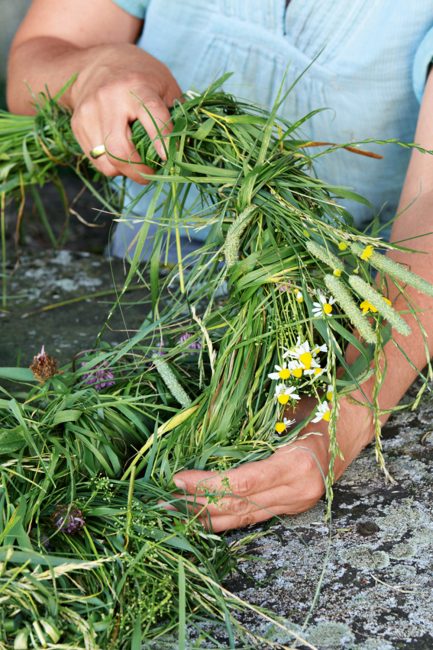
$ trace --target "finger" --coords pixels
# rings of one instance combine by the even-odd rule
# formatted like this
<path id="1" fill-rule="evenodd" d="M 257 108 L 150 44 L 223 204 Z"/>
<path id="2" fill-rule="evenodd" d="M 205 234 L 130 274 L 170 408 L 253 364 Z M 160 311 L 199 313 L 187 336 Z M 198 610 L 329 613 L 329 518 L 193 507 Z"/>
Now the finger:
<path id="1" fill-rule="evenodd" d="M 276 507 L 284 506 L 287 514 L 295 514 L 303 511 L 316 503 L 325 490 L 325 482 L 316 477 L 304 476 L 291 484 L 284 484 L 272 489 L 262 491 L 250 496 L 242 497 L 234 495 L 222 497 L 215 496 L 209 497 L 173 495 L 177 499 L 195 513 L 199 512 L 204 509 L 211 517 L 228 515 L 240 517 L 262 510 L 268 512 L 271 517 Z"/>
<path id="2" fill-rule="evenodd" d="M 172 126 L 170 113 L 166 105 L 162 99 L 155 95 L 151 97 L 145 98 L 141 101 L 141 110 L 137 116 L 140 120 L 149 136 L 158 155 L 164 160 L 166 159 L 166 150 L 168 147 L 168 138 L 162 140 L 160 136 L 168 135 L 172 130 Z"/>
<path id="3" fill-rule="evenodd" d="M 210 517 L 204 517 L 200 519 L 203 526 L 214 533 L 218 533 L 234 529 L 243 528 L 260 523 L 276 516 L 286 515 L 285 506 L 278 506 L 273 509 L 271 513 L 265 510 L 260 510 L 240 516 L 232 515 Z"/>
<path id="4" fill-rule="evenodd" d="M 109 177 L 124 175 L 141 184 L 145 184 L 149 181 L 143 178 L 142 173 L 151 174 L 155 171 L 143 164 L 139 155 L 132 143 L 132 136 L 127 114 L 123 114 L 114 121 L 112 114 L 106 112 L 106 106 L 100 113 L 92 106 L 74 113 L 71 122 L 73 132 L 84 153 L 89 156 L 92 164 L 98 171 Z M 91 159 L 90 153 L 93 148 L 100 145 L 106 146 L 106 153 L 96 159 Z"/>
<path id="5" fill-rule="evenodd" d="M 130 178 L 134 181 L 141 184 L 147 184 L 150 180 L 143 178 L 143 174 L 154 174 L 154 170 L 148 166 L 144 164 L 140 156 L 134 147 L 132 141 L 132 133 L 129 124 L 121 123 L 112 127 L 112 131 L 106 138 L 105 143 L 108 162 L 115 168 L 116 174 L 126 176 Z"/>
<path id="6" fill-rule="evenodd" d="M 281 473 L 282 463 L 273 456 L 268 459 L 249 463 L 223 473 L 218 473 L 213 471 L 191 470 L 185 470 L 176 474 L 173 480 L 176 486 L 181 490 L 189 494 L 206 495 L 217 495 L 222 496 L 235 494 L 239 496 L 248 496 L 279 485 L 282 480 Z"/>

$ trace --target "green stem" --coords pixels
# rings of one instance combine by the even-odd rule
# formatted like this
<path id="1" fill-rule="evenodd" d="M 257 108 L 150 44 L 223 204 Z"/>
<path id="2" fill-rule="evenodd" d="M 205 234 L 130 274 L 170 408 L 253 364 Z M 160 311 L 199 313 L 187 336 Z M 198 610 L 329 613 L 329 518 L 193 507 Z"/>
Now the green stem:
<path id="1" fill-rule="evenodd" d="M 42 224 L 46 231 L 48 237 L 53 248 L 57 248 L 58 244 L 57 240 L 51 227 L 46 211 L 39 194 L 37 190 L 34 185 L 30 185 L 30 190 L 40 219 Z"/>
<path id="2" fill-rule="evenodd" d="M 5 200 L 6 196 L 4 191 L 0 195 L 0 202 L 1 240 L 2 262 L 2 307 L 5 308 L 7 304 L 7 279 L 6 256 L 6 235 L 5 212 Z"/>

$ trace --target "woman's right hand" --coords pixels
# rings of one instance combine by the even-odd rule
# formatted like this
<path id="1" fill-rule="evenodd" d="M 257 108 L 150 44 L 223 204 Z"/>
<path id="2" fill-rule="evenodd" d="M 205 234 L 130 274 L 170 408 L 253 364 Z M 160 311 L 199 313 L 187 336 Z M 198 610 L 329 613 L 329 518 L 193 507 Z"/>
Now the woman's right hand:
<path id="1" fill-rule="evenodd" d="M 94 58 L 80 73 L 76 81 L 71 88 L 69 102 L 73 112 L 71 124 L 74 134 L 86 155 L 96 146 L 104 144 L 107 153 L 92 161 L 95 167 L 107 176 L 125 175 L 139 183 L 148 182 L 140 175 L 152 173 L 152 169 L 141 164 L 141 160 L 132 143 L 131 134 L 131 124 L 136 120 L 140 120 L 160 157 L 165 159 L 165 147 L 158 134 L 168 134 L 171 129 L 169 108 L 177 98 L 181 97 L 181 91 L 176 81 L 166 66 L 149 54 L 132 44 L 99 45 L 93 48 Z"/>
<path id="2" fill-rule="evenodd" d="M 26 15 L 15 36 L 9 56 L 7 97 L 9 108 L 12 112 L 28 114 L 34 113 L 34 102 L 30 89 L 34 95 L 47 89 L 53 97 L 73 75 L 77 75 L 76 81 L 60 96 L 60 101 L 72 110 L 72 129 L 84 153 L 90 157 L 90 152 L 97 146 L 104 145 L 107 152 L 92 161 L 97 169 L 108 176 L 125 175 L 140 183 L 146 182 L 140 174 L 153 172 L 141 162 L 131 140 L 131 124 L 137 119 L 142 122 L 160 156 L 164 157 L 164 144 L 158 137 L 158 128 L 163 135 L 171 130 L 169 108 L 175 99 L 181 97 L 181 91 L 175 79 L 164 64 L 134 45 L 142 30 L 143 21 L 120 8 L 111 0 L 33 0 Z"/>

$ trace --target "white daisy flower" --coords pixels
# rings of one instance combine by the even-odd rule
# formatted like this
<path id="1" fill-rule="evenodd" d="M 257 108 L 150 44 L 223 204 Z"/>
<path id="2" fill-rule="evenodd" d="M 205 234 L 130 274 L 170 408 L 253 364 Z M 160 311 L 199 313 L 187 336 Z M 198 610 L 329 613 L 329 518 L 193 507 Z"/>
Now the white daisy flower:
<path id="1" fill-rule="evenodd" d="M 297 389 L 293 386 L 287 386 L 284 384 L 278 384 L 275 389 L 275 397 L 277 401 L 281 404 L 287 404 L 291 400 L 300 400 L 300 396 L 294 392 Z"/>
<path id="2" fill-rule="evenodd" d="M 334 389 L 333 385 L 328 385 L 327 387 L 326 398 L 328 401 L 332 401 L 334 393 Z"/>
<path id="3" fill-rule="evenodd" d="M 286 380 L 290 377 L 291 373 L 286 363 L 283 363 L 283 366 L 275 365 L 275 372 L 268 374 L 268 377 L 273 380 L 282 380 L 282 381 Z"/>
<path id="4" fill-rule="evenodd" d="M 329 405 L 327 401 L 322 401 L 318 406 L 316 410 L 316 413 L 315 417 L 310 421 L 313 423 L 317 423 L 323 420 L 329 422 L 330 418 L 331 411 Z"/>
<path id="5" fill-rule="evenodd" d="M 335 298 L 331 297 L 327 297 L 323 294 L 319 292 L 318 294 L 318 302 L 313 302 L 312 312 L 315 317 L 325 317 L 331 314 L 333 310 L 332 306 L 335 302 Z"/>
<path id="6" fill-rule="evenodd" d="M 290 420 L 285 417 L 284 417 L 282 422 L 280 421 L 276 422 L 275 429 L 276 432 L 281 434 L 282 433 L 288 428 L 293 425 L 296 421 L 295 419 Z"/>

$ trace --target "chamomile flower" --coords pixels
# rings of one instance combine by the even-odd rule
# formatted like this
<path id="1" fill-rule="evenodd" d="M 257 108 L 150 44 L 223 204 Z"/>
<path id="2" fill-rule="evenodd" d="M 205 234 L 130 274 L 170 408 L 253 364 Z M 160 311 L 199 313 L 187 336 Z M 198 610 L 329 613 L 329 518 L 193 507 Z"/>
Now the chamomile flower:
<path id="1" fill-rule="evenodd" d="M 302 364 L 295 360 L 291 360 L 288 365 L 291 373 L 294 377 L 298 379 L 302 377 L 303 372 L 304 368 Z"/>
<path id="2" fill-rule="evenodd" d="M 295 392 L 296 388 L 293 386 L 287 386 L 282 383 L 276 386 L 275 391 L 275 397 L 278 402 L 283 405 L 287 404 L 291 400 L 300 400 L 300 396 Z"/>
<path id="3" fill-rule="evenodd" d="M 293 425 L 296 421 L 295 419 L 290 420 L 284 416 L 283 421 L 277 421 L 275 425 L 275 431 L 280 434 L 282 433 L 288 428 Z"/>
<path id="4" fill-rule="evenodd" d="M 313 302 L 312 312 L 315 317 L 325 317 L 331 314 L 333 310 L 332 306 L 335 302 L 335 298 L 331 297 L 326 297 L 323 293 L 318 292 L 318 301 Z"/>
<path id="5" fill-rule="evenodd" d="M 275 372 L 268 374 L 268 377 L 273 380 L 282 380 L 282 381 L 286 380 L 291 376 L 291 372 L 287 365 L 284 362 L 282 366 L 276 365 L 275 366 Z"/>
<path id="6" fill-rule="evenodd" d="M 323 344 L 319 346 L 315 346 L 312 350 L 314 356 L 316 356 L 321 352 L 325 353 L 329 350 L 325 342 L 324 344 Z"/>
<path id="7" fill-rule="evenodd" d="M 331 401 L 332 401 L 334 394 L 334 388 L 332 384 L 331 384 L 327 386 L 326 399 L 326 400 Z"/>
<path id="8" fill-rule="evenodd" d="M 313 359 L 312 365 L 310 369 L 303 372 L 305 373 L 303 374 L 313 376 L 311 377 L 316 378 L 322 375 L 325 371 L 325 369 L 323 368 Z"/>
<path id="9" fill-rule="evenodd" d="M 320 366 L 318 355 L 321 353 L 326 353 L 328 349 L 326 344 L 311 346 L 307 340 L 301 343 L 300 337 L 298 337 L 295 346 L 284 351 L 283 358 L 289 358 L 288 367 L 292 375 L 297 378 L 301 378 L 303 374 L 318 377 L 326 370 Z"/>
<path id="10" fill-rule="evenodd" d="M 302 292 L 298 289 L 296 289 L 295 292 L 295 298 L 298 303 L 301 303 L 305 300 L 304 299 Z"/>
<path id="11" fill-rule="evenodd" d="M 315 417 L 310 421 L 313 423 L 317 423 L 323 420 L 329 423 L 331 411 L 328 402 L 325 400 L 319 404 L 317 408 Z"/>

